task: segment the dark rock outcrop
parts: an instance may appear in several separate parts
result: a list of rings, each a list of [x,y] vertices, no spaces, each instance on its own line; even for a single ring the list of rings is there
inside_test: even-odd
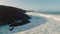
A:
[[[29,19],[30,18],[26,13],[25,15],[26,11],[25,10],[14,7],[8,6],[0,5],[0,25],[3,25],[10,24],[10,28],[11,27],[22,25],[26,24],[30,22]],[[17,23],[18,22],[14,22],[17,20],[21,20],[21,22]]]

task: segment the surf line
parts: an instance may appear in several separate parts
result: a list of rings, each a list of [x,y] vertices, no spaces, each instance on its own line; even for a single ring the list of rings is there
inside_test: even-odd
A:
[[[60,21],[60,19],[49,15],[38,13],[40,15],[44,17],[54,19]]]
[[[55,20],[60,21],[60,19],[53,16],[48,15],[37,12],[29,12],[32,13],[31,15],[43,16],[43,17],[50,18]]]

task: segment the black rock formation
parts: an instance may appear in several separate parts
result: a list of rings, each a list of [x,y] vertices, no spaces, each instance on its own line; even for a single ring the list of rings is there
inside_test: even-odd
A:
[[[0,25],[3,25],[10,24],[10,28],[11,27],[22,25],[29,23],[30,21],[29,22],[30,17],[26,14],[25,15],[26,11],[25,10],[14,7],[8,6],[0,5]],[[17,21],[16,23],[16,20],[20,20],[22,21],[18,23]],[[14,28],[10,29],[11,30]]]

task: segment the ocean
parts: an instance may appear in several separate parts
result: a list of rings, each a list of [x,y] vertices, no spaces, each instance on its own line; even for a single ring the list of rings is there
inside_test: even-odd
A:
[[[50,11],[52,12],[41,12],[39,13],[47,14],[58,15],[60,15],[60,10],[59,12],[57,11],[53,12],[55,11]]]
[[[10,29],[9,25],[8,25],[1,27],[0,28],[0,34],[60,34],[60,12],[28,12],[27,14],[31,15],[31,19],[29,20],[32,21],[28,24],[21,26],[15,27],[14,30],[10,31],[8,30]]]

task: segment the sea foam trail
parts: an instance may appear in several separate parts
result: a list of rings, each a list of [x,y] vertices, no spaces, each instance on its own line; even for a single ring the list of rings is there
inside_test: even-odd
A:
[[[60,21],[60,19],[53,16],[48,15],[40,14],[41,16],[53,19]]]
[[[51,15],[43,14],[35,12],[32,12],[27,14],[32,15],[41,16],[47,18],[48,20],[46,23],[33,28],[25,31],[16,33],[17,34],[59,34],[60,33],[60,19],[57,18]],[[59,33],[58,32],[59,30]]]
[[[37,13],[38,17],[39,15],[44,17],[54,19],[58,21],[60,21],[60,19],[50,15],[40,13],[36,12],[35,13],[35,14],[33,14],[33,11],[32,13],[33,15],[36,15]]]

